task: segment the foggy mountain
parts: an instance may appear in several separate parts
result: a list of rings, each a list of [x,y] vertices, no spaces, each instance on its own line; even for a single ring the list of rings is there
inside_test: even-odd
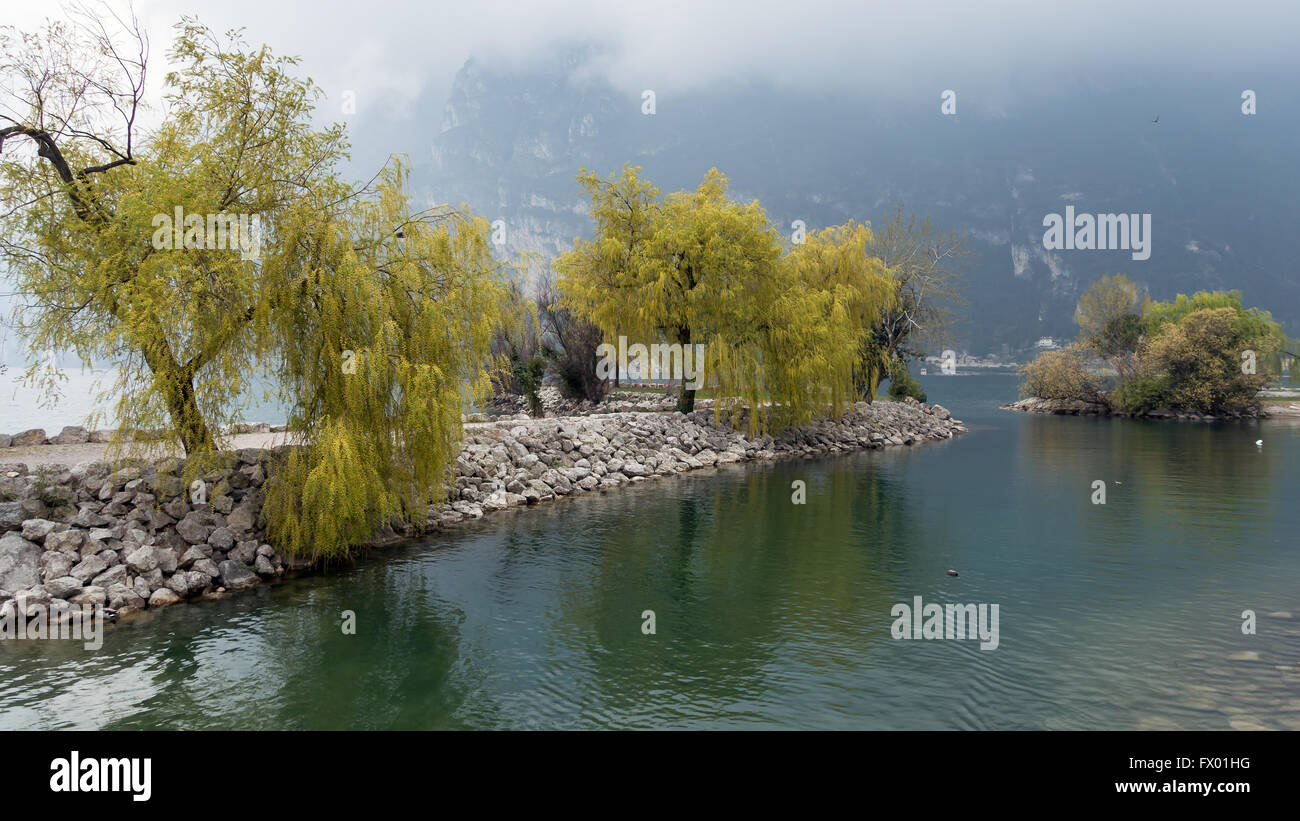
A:
[[[1160,300],[1201,289],[1239,288],[1248,304],[1270,309],[1293,335],[1300,326],[1300,285],[1289,248],[1300,211],[1292,192],[1300,165],[1292,146],[1298,123],[1296,92],[1283,76],[1228,77],[1124,73],[1011,84],[1011,92],[954,88],[956,114],[941,113],[941,87],[930,95],[881,93],[864,80],[859,93],[809,94],[761,83],[656,96],[654,114],[643,113],[643,100],[583,70],[588,51],[572,49],[543,69],[497,68],[470,58],[459,71],[445,103],[420,99],[409,116],[416,126],[413,185],[417,203],[466,203],[477,213],[506,224],[505,256],[529,249],[552,257],[592,230],[575,177],[584,166],[604,176],[630,162],[665,192],[694,187],[713,165],[729,176],[736,199],[758,198],[788,239],[792,220],[803,220],[811,230],[853,218],[880,223],[898,201],[944,228],[968,233],[972,256],[963,285],[962,324],[954,330],[957,346],[976,354],[1024,349],[1041,336],[1073,337],[1076,298],[1100,275],[1123,271]],[[1069,207],[1080,213],[1152,214],[1151,257],[1138,261],[1126,250],[1045,250],[1043,217]],[[1258,114],[1243,114],[1241,94],[1247,87],[1256,93]]]

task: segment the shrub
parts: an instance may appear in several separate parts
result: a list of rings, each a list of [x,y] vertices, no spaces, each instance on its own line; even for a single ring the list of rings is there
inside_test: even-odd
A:
[[[921,402],[927,401],[927,395],[917,380],[913,378],[905,362],[901,360],[895,360],[891,368],[890,377],[889,395],[898,401],[909,395]]]
[[[554,363],[554,371],[559,380],[559,387],[563,396],[570,399],[584,399],[596,404],[603,400],[609,389],[609,382],[596,374],[597,358],[596,351],[602,340],[601,332],[595,325],[567,311],[558,311],[548,316],[548,323],[553,332],[553,340],[562,340],[562,344],[548,345],[547,353]]]
[[[1078,342],[1063,349],[1045,352],[1033,361],[1021,367],[1019,372],[1022,378],[1021,392],[1023,396],[1057,400],[1073,400],[1106,404],[1102,378],[1085,367],[1085,352]]]
[[[1157,334],[1145,344],[1141,356],[1147,368],[1163,375],[1169,389],[1169,398],[1173,407],[1206,414],[1245,412],[1258,408],[1257,391],[1268,381],[1265,374],[1242,374],[1241,352],[1248,349],[1256,352],[1260,360],[1276,352],[1270,336],[1243,336],[1249,327],[1233,307],[1194,310],[1180,319],[1162,324]]]
[[[567,399],[584,399],[593,403],[601,403],[609,389],[609,382],[597,374],[597,349],[604,339],[600,328],[564,305],[556,292],[553,278],[548,272],[539,279],[537,287],[537,305],[543,329],[543,345],[547,356],[554,364],[554,374],[558,378],[561,394]]]
[[[1173,402],[1172,395],[1166,380],[1157,377],[1139,376],[1121,383],[1111,396],[1112,404],[1119,409],[1133,413],[1144,414],[1160,408],[1169,407]]]
[[[544,414],[544,408],[539,393],[546,367],[546,360],[540,355],[534,355],[527,363],[515,362],[513,370],[514,378],[527,402],[530,415],[536,418],[542,418]]]

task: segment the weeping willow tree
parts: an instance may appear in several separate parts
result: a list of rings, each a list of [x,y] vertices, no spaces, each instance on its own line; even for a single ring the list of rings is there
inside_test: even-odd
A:
[[[758,339],[764,318],[757,317],[774,302],[779,284],[781,246],[777,234],[757,200],[744,205],[727,199],[728,180],[716,169],[711,169],[696,190],[671,193],[657,212],[653,230],[634,257],[640,288],[626,307],[639,326],[662,333],[669,342],[684,346],[705,343],[704,373],[716,384],[723,403],[739,393],[753,405],[761,386],[761,374],[756,366],[763,351]],[[693,409],[695,392],[684,380],[677,410],[687,412]]]
[[[578,183],[591,202],[590,214],[595,224],[594,238],[589,241],[575,239],[573,249],[559,256],[554,262],[559,308],[571,311],[596,327],[606,340],[615,343],[620,334],[636,338],[662,333],[656,323],[628,310],[638,301],[643,281],[639,267],[645,244],[658,222],[661,205],[660,191],[639,176],[640,168],[625,166],[620,175],[604,179],[584,169],[578,174]]]
[[[264,331],[272,342],[283,396],[291,407],[290,425],[310,446],[291,450],[285,465],[272,476],[264,510],[271,539],[291,552],[336,552],[367,539],[377,523],[391,519],[422,526],[429,503],[444,494],[463,434],[461,417],[465,399],[485,397],[489,389],[490,345],[495,319],[501,315],[505,293],[491,251],[488,222],[450,210],[409,215],[404,190],[405,166],[385,169],[375,196],[361,199],[331,214],[325,202],[285,224],[286,253],[275,262],[286,267],[277,277],[293,284],[275,303]]]
[[[825,412],[839,413],[851,396],[862,330],[876,320],[893,292],[879,267],[865,255],[866,227],[853,224],[818,235],[787,257],[775,228],[758,202],[740,203],[729,199],[727,177],[712,168],[697,189],[661,197],[657,188],[640,178],[640,168],[628,167],[604,180],[585,170],[578,180],[591,199],[596,231],[591,242],[575,241],[574,249],[557,260],[558,284],[567,301],[612,339],[623,334],[632,342],[705,345],[704,377],[715,390],[715,411],[727,422],[747,416],[751,430],[802,424]],[[677,409],[686,413],[693,408],[695,391],[684,379]]]
[[[847,381],[842,375],[831,383],[837,387],[846,383],[852,386],[852,399],[871,402],[879,385],[890,370],[890,352],[875,343],[874,330],[899,302],[898,285],[880,259],[871,253],[874,236],[869,225],[850,220],[843,225],[830,227],[809,235],[804,243],[794,246],[787,259],[797,278],[826,296],[828,319],[824,325],[845,336],[837,367],[850,369]],[[846,398],[836,394],[831,401],[838,407]]]
[[[191,475],[207,469],[223,445],[222,433],[237,416],[257,378],[287,407],[298,444],[270,478],[263,513],[270,540],[287,553],[332,557],[371,537],[377,526],[398,519],[417,526],[442,491],[459,448],[463,400],[486,389],[491,323],[499,313],[501,290],[484,221],[449,210],[412,213],[405,192],[407,166],[397,159],[364,186],[350,187],[338,174],[348,148],[342,126],[315,128],[310,121],[319,90],[295,74],[296,60],[246,45],[236,32],[221,39],[191,18],[178,23],[164,99],[148,131],[140,128],[149,44],[134,19],[118,31],[92,16],[52,23],[40,34],[3,33],[4,107],[0,247],[20,301],[12,321],[34,350],[72,351],[85,363],[112,362],[120,377],[110,392],[119,422],[115,453],[139,430],[166,430],[156,447],[183,451]]]

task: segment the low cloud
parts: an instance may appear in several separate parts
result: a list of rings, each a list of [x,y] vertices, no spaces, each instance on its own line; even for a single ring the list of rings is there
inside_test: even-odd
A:
[[[336,100],[344,89],[356,92],[358,111],[381,106],[394,116],[420,98],[443,100],[457,69],[472,55],[491,65],[526,70],[531,63],[549,60],[568,44],[589,43],[594,48],[581,73],[606,79],[631,95],[651,87],[662,95],[756,80],[783,88],[883,96],[925,88],[981,89],[981,104],[996,112],[1004,103],[995,91],[1034,85],[1036,77],[1059,72],[1073,75],[1119,64],[1172,73],[1211,61],[1217,70],[1289,60],[1300,25],[1300,7],[1282,2],[1207,2],[1093,0],[1081,6],[1019,1],[865,4],[855,0],[712,2],[669,0],[653,3],[611,3],[606,0],[519,3],[515,0],[483,0],[466,4],[340,0],[227,0],[217,3],[188,0],[146,0],[137,6],[161,57],[171,36],[170,28],[182,15],[193,14],[218,30],[244,26],[248,39],[303,58],[303,68]],[[14,6],[5,16],[23,27],[58,10]]]

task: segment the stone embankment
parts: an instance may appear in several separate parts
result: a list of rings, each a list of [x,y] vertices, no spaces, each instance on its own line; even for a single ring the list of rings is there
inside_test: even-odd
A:
[[[458,464],[457,492],[451,502],[431,508],[430,523],[445,524],[480,516],[491,511],[577,493],[614,488],[624,484],[699,468],[757,459],[874,448],[950,438],[966,429],[942,407],[917,404],[880,402],[858,405],[839,422],[823,421],[806,428],[751,439],[742,432],[714,424],[711,411],[680,413],[624,413],[582,417],[501,422],[476,427],[466,439]]]
[[[113,466],[97,461],[75,465],[0,463],[0,618],[13,608],[47,608],[57,619],[100,604],[121,614],[245,589],[312,567],[309,561],[282,556],[267,542],[259,519],[265,483],[284,448],[244,449],[224,455],[225,464],[204,476],[201,489],[183,486],[183,463],[177,459]],[[695,469],[753,460],[904,445],[951,438],[967,429],[942,407],[883,401],[857,405],[838,422],[826,421],[778,435],[755,437],[715,424],[710,413],[621,413],[481,424],[468,427],[449,501],[430,508],[428,523],[433,530],[480,518],[493,511],[614,488]],[[375,535],[377,545],[414,535],[386,531]]]
[[[624,412],[651,411],[674,411],[678,400],[676,393],[671,391],[641,391],[611,390],[600,403],[564,398],[558,388],[544,385],[538,392],[546,417],[578,416]],[[523,396],[509,394],[494,396],[482,413],[472,413],[465,417],[467,422],[487,422],[520,415],[527,416],[527,402]],[[711,400],[696,400],[697,409],[704,409],[711,406]]]

